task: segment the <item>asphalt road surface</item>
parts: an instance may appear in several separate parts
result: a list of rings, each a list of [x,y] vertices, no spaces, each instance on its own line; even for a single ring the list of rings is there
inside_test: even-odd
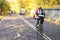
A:
[[[43,29],[45,34],[46,35],[53,40],[60,40],[60,25],[56,25],[56,24],[50,22],[44,21]],[[33,25],[35,26],[36,24],[36,20],[32,19],[33,18],[28,18],[23,16],[23,18]]]
[[[36,20],[33,19],[22,15],[18,15],[16,14],[14,15],[10,16],[12,15],[8,16],[7,16],[0,21],[0,40],[60,40],[60,25],[56,25],[53,23],[45,21],[44,22],[43,28],[44,32],[45,35],[41,37],[40,34],[37,34],[35,29],[36,25]],[[44,38],[44,36],[45,36],[45,37]]]
[[[37,35],[36,31],[32,28],[26,23],[17,15],[13,15],[15,16],[6,16],[5,18],[0,21],[0,40],[46,40],[38,34]]]

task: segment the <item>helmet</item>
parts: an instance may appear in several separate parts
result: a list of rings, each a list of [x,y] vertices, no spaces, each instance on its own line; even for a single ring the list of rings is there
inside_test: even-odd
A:
[[[39,7],[39,9],[42,9],[42,7]]]

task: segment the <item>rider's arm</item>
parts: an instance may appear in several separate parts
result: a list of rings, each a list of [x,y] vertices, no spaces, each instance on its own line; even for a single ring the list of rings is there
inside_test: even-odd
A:
[[[38,15],[38,9],[35,14]]]
[[[44,19],[45,17],[45,11],[44,13]]]

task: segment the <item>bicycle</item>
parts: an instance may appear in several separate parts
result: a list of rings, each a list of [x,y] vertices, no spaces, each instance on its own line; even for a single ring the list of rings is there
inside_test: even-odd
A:
[[[43,25],[42,23],[41,25],[39,20],[38,27],[36,24],[36,29],[37,35],[38,33],[41,34],[42,37],[43,33]],[[36,19],[34,20],[38,19],[38,16],[34,15],[36,16],[33,16],[33,19]]]
[[[36,24],[36,30],[37,34],[41,34],[39,35],[43,36],[43,26],[44,25],[40,24],[40,20],[38,26]]]

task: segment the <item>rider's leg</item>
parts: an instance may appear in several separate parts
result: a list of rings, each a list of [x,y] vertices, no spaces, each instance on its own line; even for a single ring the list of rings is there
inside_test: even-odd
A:
[[[35,25],[38,25],[39,21],[39,19],[37,19],[37,24]]]
[[[43,29],[44,18],[42,18],[40,24],[41,22],[41,29],[42,31],[40,31],[42,37],[43,33]]]
[[[42,26],[44,22],[44,18],[42,16],[40,23]]]

